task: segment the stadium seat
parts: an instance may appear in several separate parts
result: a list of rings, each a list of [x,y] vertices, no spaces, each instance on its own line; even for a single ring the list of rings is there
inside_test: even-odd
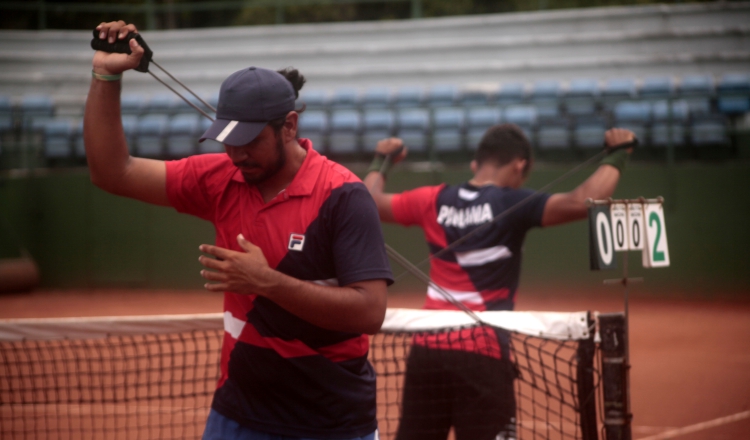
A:
[[[536,110],[533,106],[525,105],[511,105],[506,108],[503,113],[503,118],[505,122],[514,124],[519,126],[532,144],[534,144],[534,132],[537,122],[537,115]]]
[[[51,119],[54,114],[54,101],[49,95],[27,95],[23,96],[19,105],[19,109],[21,117],[22,128],[27,129],[32,128],[36,122],[42,123],[46,120]]]
[[[429,143],[428,139],[430,124],[429,112],[425,109],[419,108],[406,108],[400,110],[397,114],[397,131],[396,136],[402,139],[410,151],[417,153],[427,152]]]
[[[148,115],[170,115],[174,112],[178,98],[171,93],[160,93],[152,96],[147,102],[143,109],[143,114]]]
[[[329,147],[328,152],[336,154],[347,154],[359,152],[359,138],[361,127],[361,118],[358,111],[349,109],[343,110],[335,110],[331,112],[329,142]]]
[[[601,100],[603,107],[607,110],[613,109],[619,102],[634,99],[636,96],[636,91],[635,80],[628,78],[619,78],[606,81],[601,91]]]
[[[225,149],[222,143],[216,141],[211,139],[207,139],[202,142],[198,142],[198,154],[220,153],[224,153]],[[199,139],[202,134],[210,127],[213,122],[206,118],[200,118],[199,121],[200,127],[197,134],[196,138]]]
[[[147,98],[141,94],[127,93],[123,93],[121,97],[121,115],[140,115],[145,107],[145,103],[147,102]]]
[[[370,152],[374,151],[378,141],[392,136],[395,123],[395,117],[393,111],[386,109],[370,109],[364,111],[363,120],[363,124],[362,143],[363,151]]]
[[[393,98],[393,105],[400,108],[419,107],[422,103],[423,93],[421,88],[412,86],[408,87],[402,87],[397,90]]]
[[[534,83],[530,91],[529,100],[536,109],[539,119],[557,119],[560,115],[559,107],[560,89],[560,83],[557,81],[546,80],[544,81],[538,81]]]
[[[613,111],[613,121],[615,127],[628,129],[634,132],[634,133],[641,143],[647,143],[648,127],[651,122],[651,103],[644,101],[624,101],[616,104]]]
[[[434,108],[441,107],[448,107],[453,106],[458,99],[458,89],[452,85],[437,85],[430,88],[427,94],[427,105]]]
[[[310,139],[315,150],[319,152],[326,152],[326,135],[328,127],[328,123],[327,112],[320,110],[307,110],[300,114],[298,126],[298,137]]]
[[[444,107],[435,109],[433,113],[433,147],[435,151],[442,152],[449,152],[460,151],[463,147],[463,132],[465,120],[465,116],[463,108],[457,107]]]
[[[195,153],[195,149],[198,136],[203,133],[198,133],[200,127],[199,120],[202,116],[194,112],[193,114],[178,114],[169,120],[167,131],[166,150],[168,156],[172,158],[180,158],[189,156]]]
[[[573,142],[576,147],[582,149],[602,149],[604,142],[604,135],[607,129],[606,123],[603,117],[592,116],[594,117],[581,117],[576,120],[573,130]]]
[[[476,149],[481,139],[489,128],[501,122],[501,110],[497,107],[483,106],[485,107],[472,107],[467,110],[466,121],[466,143],[468,148],[472,150]]]
[[[71,121],[67,119],[52,119],[43,122],[44,144],[44,154],[47,159],[54,159],[67,158],[71,156],[71,140],[72,128]]]
[[[299,99],[301,102],[305,104],[307,110],[323,110],[327,108],[327,92],[323,90],[317,89],[313,89],[311,90],[303,91]],[[300,107],[299,105],[296,107]]]
[[[675,88],[672,79],[669,77],[650,77],[645,78],[639,90],[639,96],[644,99],[650,100],[655,99],[667,99],[673,96]]]
[[[163,148],[162,146],[168,125],[168,116],[161,114],[152,114],[141,117],[138,121],[136,128],[136,151],[138,156],[143,157],[161,157],[163,154]]]
[[[653,103],[652,108],[652,116],[653,124],[651,128],[651,145],[658,147],[665,147],[669,145],[670,141],[670,129],[671,131],[671,143],[675,146],[682,146],[686,145],[685,135],[686,133],[686,125],[689,119],[689,107],[686,101],[682,100],[678,100],[672,101],[670,106],[668,101],[662,100]],[[671,107],[671,114],[669,113]]]
[[[680,96],[689,104],[691,114],[708,114],[712,113],[712,102],[715,92],[713,78],[707,75],[690,75],[682,78],[680,85]]]
[[[173,108],[173,113],[177,115],[182,114],[200,115],[200,117],[204,117],[192,106],[186,102],[182,99],[178,98],[175,102]],[[212,116],[214,115],[214,112],[212,111],[197,98],[189,94],[185,94],[185,96],[188,100],[190,102],[203,111]],[[210,103],[207,99],[203,100]]]
[[[568,88],[563,94],[563,101],[567,114],[574,116],[590,116],[596,114],[596,108],[599,97],[599,86],[597,81],[592,79],[576,79],[571,81]]]
[[[730,141],[727,132],[728,125],[726,118],[722,115],[705,115],[697,119],[694,119],[690,125],[690,140],[693,145],[699,147],[707,147],[711,146],[722,147],[726,147],[730,145]]]
[[[540,125],[537,134],[537,145],[539,149],[543,151],[550,150],[568,150],[571,146],[570,126],[569,122],[566,118],[560,117],[559,118],[548,120]]]
[[[497,102],[500,106],[504,106],[522,103],[525,98],[525,89],[523,83],[508,83],[502,85],[497,95]]]
[[[345,87],[347,88],[339,88],[334,91],[329,103],[329,107],[332,109],[356,109],[359,103],[359,92],[354,88]]]
[[[370,87],[363,93],[361,105],[363,109],[376,108],[386,108],[390,106],[390,92],[388,88],[384,87]]]
[[[494,97],[494,92],[487,90],[474,88],[472,89],[467,89],[462,91],[460,95],[460,104],[466,107],[480,106],[484,106],[488,105],[492,101]]]
[[[721,77],[717,87],[717,107],[720,112],[729,115],[738,115],[750,112],[750,75],[742,74],[728,74]]]

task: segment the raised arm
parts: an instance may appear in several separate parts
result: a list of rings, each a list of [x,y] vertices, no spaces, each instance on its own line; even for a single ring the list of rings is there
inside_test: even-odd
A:
[[[169,206],[166,190],[166,167],[163,161],[131,157],[128,150],[121,119],[120,100],[121,80],[115,78],[123,72],[137,66],[144,51],[133,38],[130,42],[131,54],[110,53],[99,51],[95,53],[92,64],[93,75],[84,113],[84,141],[89,169],[92,182],[107,192],[159,205]],[[117,39],[122,39],[130,32],[138,32],[134,25],[120,21],[100,24],[97,28],[100,32],[99,38],[113,42]]]
[[[546,203],[542,219],[542,226],[550,226],[587,218],[587,208],[584,201],[588,198],[601,199],[612,196],[620,178],[622,165],[632,150],[628,149],[627,151],[616,151],[604,161],[592,175],[571,192],[553,194]],[[633,132],[624,129],[612,128],[605,133],[605,143],[608,149],[631,142],[635,139]]]
[[[391,202],[393,194],[385,193],[385,176],[381,169],[384,160],[388,157],[391,164],[398,163],[406,157],[407,151],[401,139],[395,138],[389,138],[379,141],[376,147],[376,155],[374,160],[363,181],[368,190],[375,201],[381,221],[390,222],[394,222],[394,220]]]

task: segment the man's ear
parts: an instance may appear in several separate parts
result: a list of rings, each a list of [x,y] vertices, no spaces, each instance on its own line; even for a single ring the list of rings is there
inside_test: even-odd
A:
[[[476,160],[472,160],[470,163],[470,169],[473,174],[476,174],[478,167]]]
[[[287,114],[284,125],[282,130],[284,137],[284,143],[292,140],[296,140],[297,136],[298,122],[299,115],[296,111],[292,111]]]
[[[516,171],[522,174],[526,174],[524,172],[527,166],[528,160],[526,159],[517,158],[514,163],[514,167]]]

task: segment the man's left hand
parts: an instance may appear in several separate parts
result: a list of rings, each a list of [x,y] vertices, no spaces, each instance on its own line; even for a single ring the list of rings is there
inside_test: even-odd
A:
[[[211,270],[201,270],[201,276],[214,283],[207,283],[203,286],[208,290],[217,292],[226,291],[243,294],[262,294],[264,290],[272,284],[274,271],[269,265],[261,249],[247,240],[240,234],[237,238],[238,243],[245,252],[239,252],[216,246],[204,244],[199,247],[200,251],[216,257],[216,259],[201,255],[198,259],[202,265]]]

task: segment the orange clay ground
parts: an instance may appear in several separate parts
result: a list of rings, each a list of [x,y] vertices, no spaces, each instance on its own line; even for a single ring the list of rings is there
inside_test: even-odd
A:
[[[744,412],[750,411],[750,300],[714,301],[690,299],[651,299],[634,296],[630,301],[631,389],[634,439],[646,438],[673,428],[682,427]],[[203,291],[109,289],[105,290],[39,290],[32,293],[0,294],[0,318],[59,317],[113,315],[169,314],[221,312],[222,296]],[[563,311],[596,310],[603,312],[621,311],[623,307],[621,295],[611,293],[583,294],[579,292],[522,291],[519,295],[517,310]],[[750,439],[750,417],[739,421],[677,437],[686,440],[709,439]],[[422,301],[422,292],[394,293],[389,297],[389,307],[420,308]]]

